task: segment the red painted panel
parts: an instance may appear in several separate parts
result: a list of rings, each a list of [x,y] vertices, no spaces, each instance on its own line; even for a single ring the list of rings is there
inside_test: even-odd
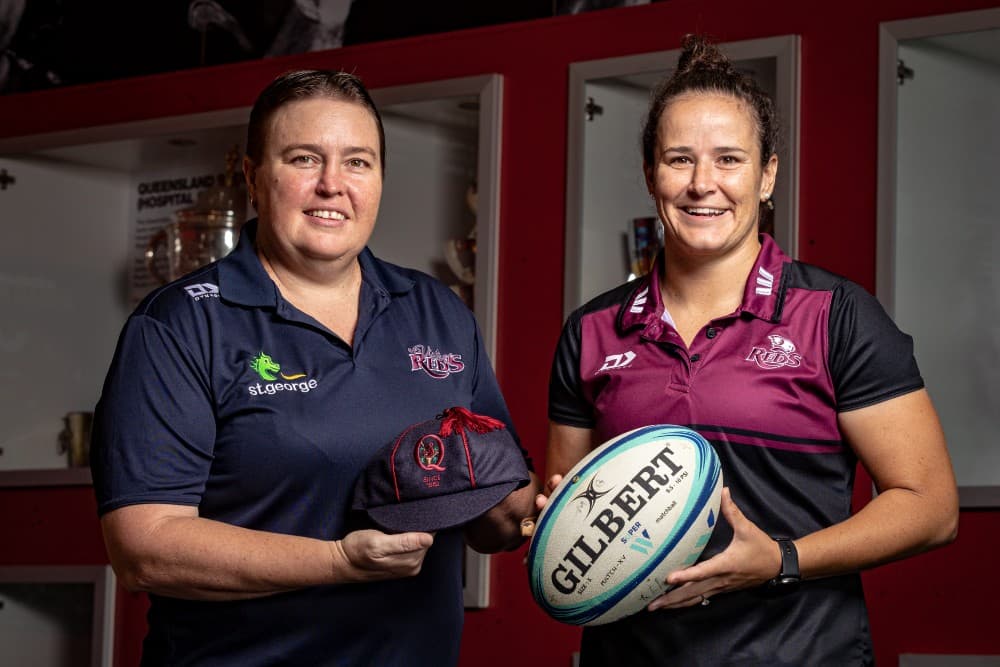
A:
[[[91,487],[87,486],[67,487],[22,487],[0,488],[0,522],[4,536],[0,550],[0,565],[84,565],[103,564],[108,562],[98,524],[95,499]]]

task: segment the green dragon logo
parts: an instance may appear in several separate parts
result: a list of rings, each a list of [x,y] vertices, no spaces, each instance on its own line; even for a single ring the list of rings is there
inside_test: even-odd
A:
[[[250,366],[263,380],[271,382],[277,380],[279,375],[285,380],[293,380],[305,377],[306,373],[301,373],[293,375],[286,375],[280,372],[282,367],[268,355],[262,351],[250,361]]]

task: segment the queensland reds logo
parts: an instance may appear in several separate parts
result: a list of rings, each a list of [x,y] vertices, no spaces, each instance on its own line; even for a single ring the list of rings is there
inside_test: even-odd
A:
[[[422,370],[435,379],[443,379],[454,373],[462,372],[465,367],[460,354],[450,353],[443,353],[428,346],[418,344],[407,349],[411,365],[411,373]]]
[[[444,444],[441,438],[434,434],[427,434],[420,438],[416,444],[415,451],[415,458],[417,463],[423,470],[432,471],[443,472],[445,469],[443,462],[445,451]]]
[[[770,349],[755,346],[744,360],[753,362],[763,369],[775,369],[783,367],[799,367],[801,363],[801,355],[795,352],[796,346],[793,342],[777,334],[770,334],[768,338]]]

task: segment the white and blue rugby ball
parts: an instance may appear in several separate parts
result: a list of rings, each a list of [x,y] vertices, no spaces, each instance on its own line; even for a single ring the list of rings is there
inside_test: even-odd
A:
[[[691,429],[670,425],[651,425],[619,435],[592,451],[566,474],[538,518],[528,553],[529,583],[537,604],[554,619],[572,625],[602,625],[635,613],[669,589],[664,580],[670,572],[694,564],[710,539],[718,515],[723,483],[720,462],[713,448],[701,435]]]

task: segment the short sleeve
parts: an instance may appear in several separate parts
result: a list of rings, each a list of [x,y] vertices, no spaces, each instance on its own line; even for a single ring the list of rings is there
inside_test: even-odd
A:
[[[830,366],[836,393],[839,413],[869,406],[924,387],[913,352],[913,342],[910,336],[900,331],[875,297],[859,286],[849,281],[844,281],[834,290],[829,323]]]
[[[168,327],[150,316],[137,314],[131,317],[123,330],[96,409],[91,449],[91,464],[100,515],[126,505],[145,503],[199,504],[211,466],[216,430],[214,402],[206,372],[198,356]]]
[[[581,342],[582,334],[581,317],[578,311],[570,316],[564,325],[555,352],[550,375],[548,415],[550,420],[556,423],[583,428],[593,428],[595,424],[593,407],[584,394],[580,373]]]

